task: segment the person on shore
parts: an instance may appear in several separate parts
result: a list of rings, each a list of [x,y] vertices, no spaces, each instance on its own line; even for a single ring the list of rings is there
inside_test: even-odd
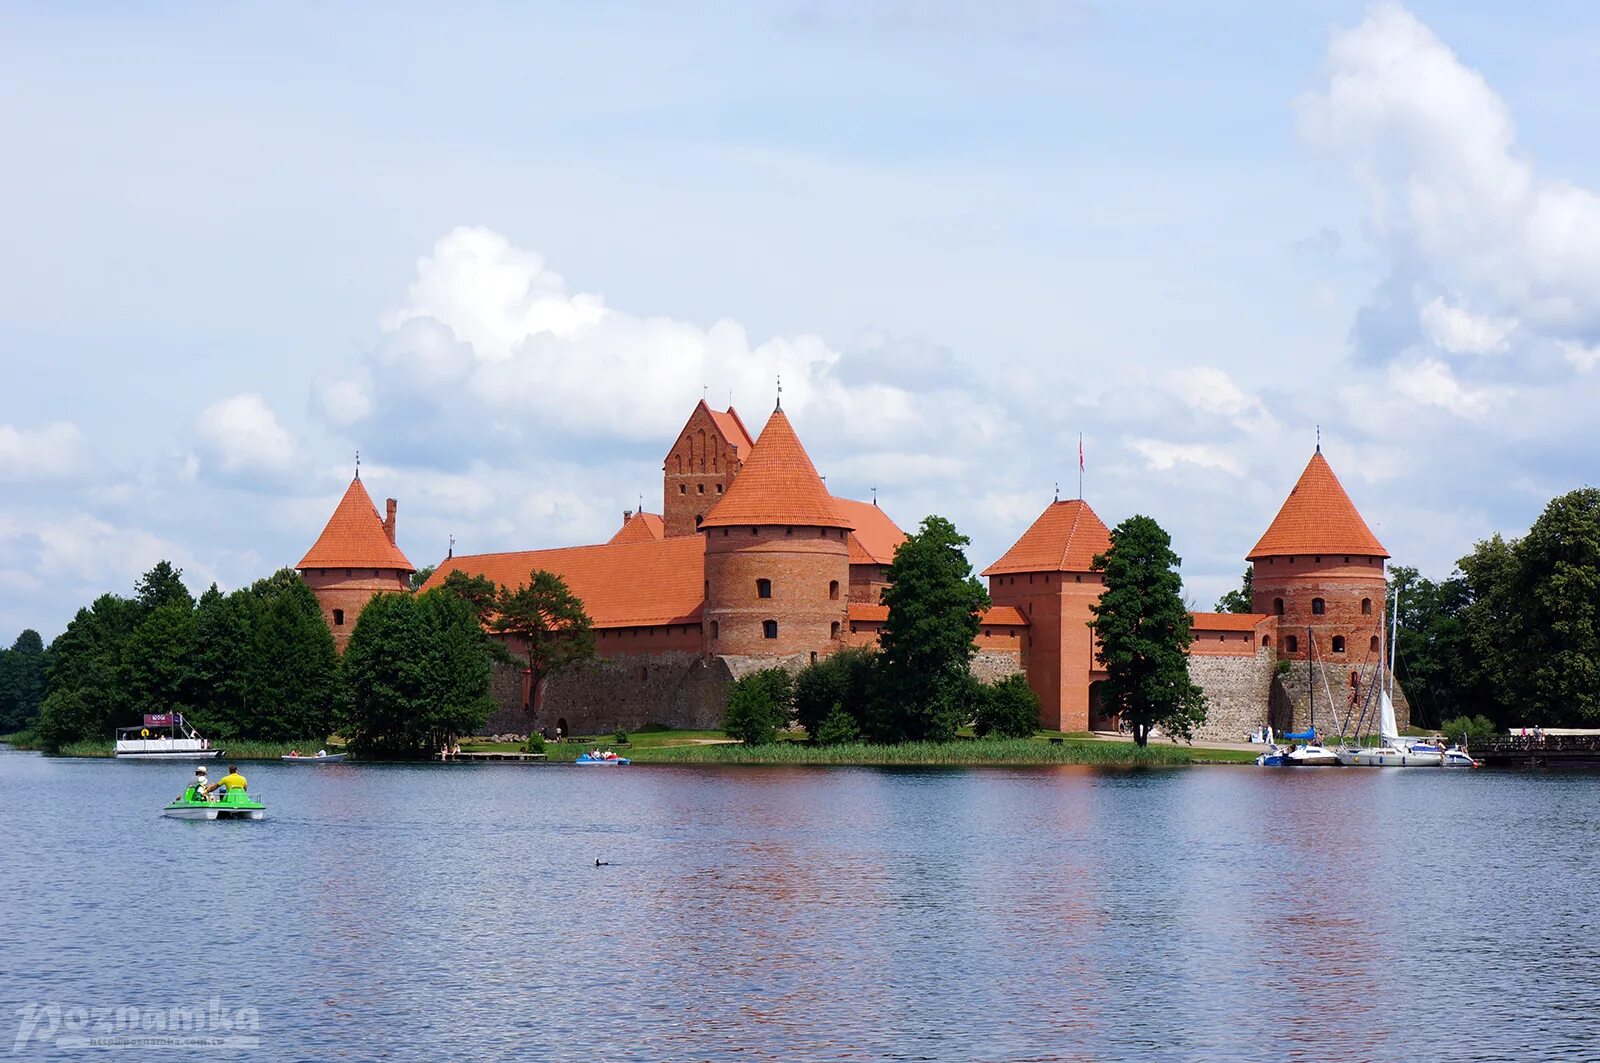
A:
[[[247,781],[238,771],[237,765],[230,763],[228,774],[221,779],[206,788],[205,792],[208,796],[214,791],[222,788],[224,792],[235,788],[241,791],[247,791]]]

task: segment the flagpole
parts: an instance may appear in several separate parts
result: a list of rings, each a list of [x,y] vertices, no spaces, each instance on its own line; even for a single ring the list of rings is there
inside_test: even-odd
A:
[[[1079,466],[1078,487],[1078,499],[1081,503],[1083,496],[1083,479],[1084,467],[1083,436],[1080,431],[1078,445]]]

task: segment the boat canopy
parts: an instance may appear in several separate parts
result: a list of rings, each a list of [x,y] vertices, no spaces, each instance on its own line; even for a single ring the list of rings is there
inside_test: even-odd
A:
[[[1306,731],[1297,733],[1291,733],[1287,732],[1281,733],[1277,736],[1280,740],[1309,741],[1313,740],[1317,737],[1313,728]]]

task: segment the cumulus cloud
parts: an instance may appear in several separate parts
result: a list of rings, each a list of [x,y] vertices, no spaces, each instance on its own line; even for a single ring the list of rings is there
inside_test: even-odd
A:
[[[1494,350],[1519,321],[1555,339],[1591,340],[1600,333],[1600,195],[1568,182],[1539,175],[1519,148],[1509,107],[1478,72],[1467,65],[1424,24],[1397,4],[1377,6],[1356,28],[1335,33],[1329,50],[1327,89],[1299,100],[1302,131],[1310,144],[1347,164],[1368,193],[1371,229],[1391,257],[1395,271],[1415,282],[1418,312],[1429,339],[1448,352]],[[1439,292],[1459,292],[1473,312],[1438,301]]]
[[[86,440],[76,425],[70,422],[54,422],[38,429],[21,429],[8,425],[0,425],[0,482],[13,482],[43,480],[71,476],[81,471],[87,463],[88,451]]]
[[[1389,381],[1394,392],[1424,406],[1435,407],[1468,419],[1479,419],[1490,413],[1500,399],[1496,389],[1467,387],[1458,381],[1448,365],[1438,359],[1426,358],[1417,362],[1392,366],[1389,372]]]
[[[290,469],[295,461],[296,453],[293,437],[279,422],[274,412],[260,394],[246,393],[225,398],[207,407],[201,414],[198,421],[199,443],[202,453],[227,474],[278,474]]]
[[[1159,471],[1169,470],[1179,465],[1187,465],[1218,470],[1236,476],[1242,475],[1244,471],[1237,456],[1219,445],[1203,443],[1181,443],[1149,438],[1131,440],[1130,445],[1134,451],[1143,457],[1148,468]]]

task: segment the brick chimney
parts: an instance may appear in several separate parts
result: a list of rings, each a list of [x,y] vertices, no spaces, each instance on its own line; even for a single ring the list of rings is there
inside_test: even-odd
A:
[[[397,503],[395,499],[389,497],[386,501],[386,518],[383,525],[388,541],[393,545],[396,541],[396,519]]]

